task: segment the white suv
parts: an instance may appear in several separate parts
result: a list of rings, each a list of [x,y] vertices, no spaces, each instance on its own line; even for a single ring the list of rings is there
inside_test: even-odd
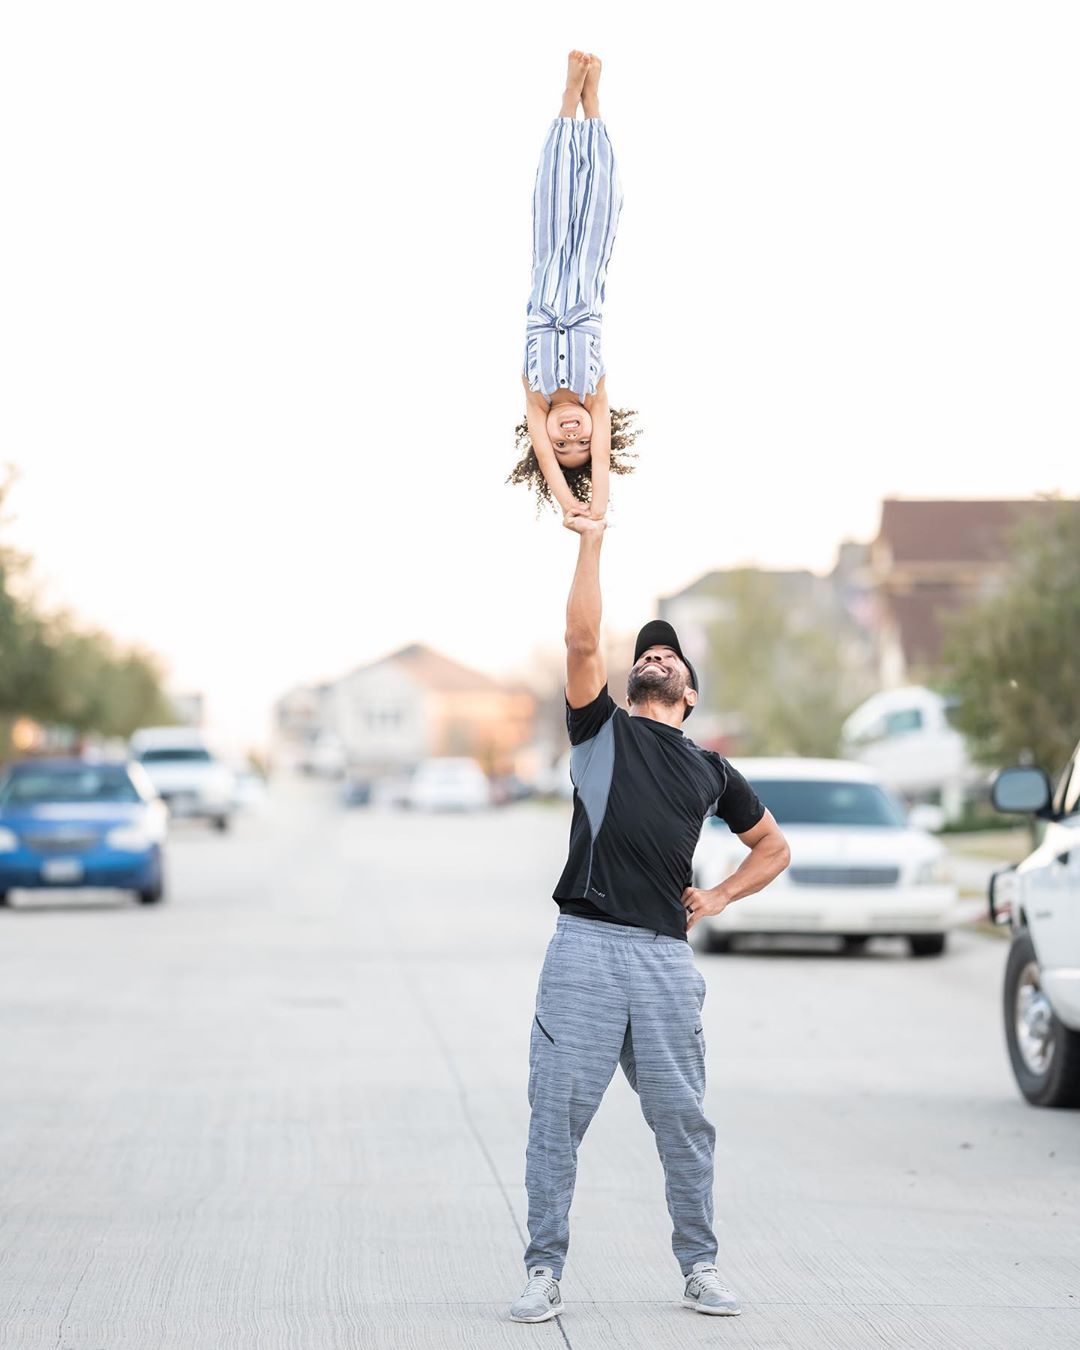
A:
[[[1005,768],[993,781],[992,802],[999,811],[1032,814],[1046,823],[1040,845],[1017,866],[997,872],[990,883],[990,910],[993,921],[1011,925],[1012,941],[1006,965],[1003,1002],[1006,1039],[1014,1073],[1022,1094],[1033,1104],[1045,1106],[1080,1106],[1080,749],[1078,745],[1054,791],[1044,770],[1036,767]]]

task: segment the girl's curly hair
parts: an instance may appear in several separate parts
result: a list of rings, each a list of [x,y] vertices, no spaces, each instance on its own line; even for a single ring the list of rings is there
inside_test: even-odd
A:
[[[536,456],[528,430],[527,421],[523,420],[515,429],[515,444],[520,456],[518,462],[504,481],[513,484],[524,484],[533,489],[537,498],[537,517],[546,503],[558,510],[558,505],[543,474]],[[628,450],[640,434],[640,430],[630,428],[630,421],[636,414],[636,410],[611,409],[610,473],[622,475],[633,473],[634,466],[627,461],[638,458],[637,453]],[[591,460],[576,468],[563,468],[563,473],[572,494],[579,501],[588,504],[592,497]]]

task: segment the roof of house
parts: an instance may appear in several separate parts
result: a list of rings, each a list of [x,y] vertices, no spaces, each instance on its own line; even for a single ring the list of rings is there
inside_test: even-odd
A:
[[[936,664],[941,652],[944,636],[942,618],[968,606],[970,599],[966,593],[954,587],[921,588],[909,594],[890,594],[884,602],[894,619],[899,632],[899,640],[908,667]]]
[[[887,498],[883,502],[878,538],[888,545],[894,563],[915,562],[953,562],[993,563],[1005,560],[1008,550],[1008,532],[1011,526],[1024,516],[1054,510],[1060,503],[1041,499],[1011,500],[948,500]]]
[[[778,588],[809,587],[823,579],[808,569],[775,569],[746,565],[713,570],[703,574],[684,587],[661,598],[661,604],[689,596],[722,594],[734,587],[738,580],[748,575],[764,577],[773,582]]]
[[[530,693],[520,685],[500,681],[485,673],[469,668],[423,643],[411,643],[359,668],[363,671],[390,664],[402,669],[419,684],[430,690],[446,693]]]
[[[421,683],[429,688],[447,692],[490,691],[499,691],[503,687],[493,677],[465,666],[421,643],[412,643],[392,653],[386,659],[404,667]]]

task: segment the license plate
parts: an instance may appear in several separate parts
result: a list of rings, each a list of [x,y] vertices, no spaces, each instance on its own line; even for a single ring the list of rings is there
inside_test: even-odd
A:
[[[77,882],[82,880],[84,874],[83,863],[78,859],[57,858],[45,860],[42,864],[41,869],[42,879],[47,882]]]

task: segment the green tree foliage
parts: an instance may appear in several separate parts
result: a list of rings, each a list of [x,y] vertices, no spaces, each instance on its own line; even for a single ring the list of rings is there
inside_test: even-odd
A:
[[[26,581],[30,561],[0,538],[0,717],[8,719],[24,712],[33,715],[34,692],[39,688],[50,660],[44,633],[44,623],[26,596]],[[0,483],[0,513],[3,509],[13,475],[10,470]],[[5,522],[0,514],[0,528]]]
[[[138,648],[121,648],[104,632],[82,628],[68,611],[43,614],[27,583],[30,560],[0,540],[0,754],[6,752],[11,723],[19,716],[105,735],[126,736],[140,725],[166,723],[176,720],[162,686],[163,673],[156,657]],[[0,481],[0,513],[11,485],[12,474]]]
[[[802,755],[832,757],[838,753],[842,721],[868,691],[854,664],[845,658],[843,643],[835,626],[822,624],[821,617],[808,615],[788,604],[770,574],[748,569],[727,576],[724,594],[724,617],[711,624],[708,694],[709,707],[723,715],[731,711],[738,753],[750,755]]]
[[[1055,773],[1066,761],[1080,735],[1080,502],[1057,498],[1052,509],[1022,519],[1010,535],[1010,564],[999,589],[972,607],[943,621],[946,637],[943,660],[949,686],[960,698],[956,721],[967,737],[972,755],[981,763],[1002,765],[1028,759]]]

